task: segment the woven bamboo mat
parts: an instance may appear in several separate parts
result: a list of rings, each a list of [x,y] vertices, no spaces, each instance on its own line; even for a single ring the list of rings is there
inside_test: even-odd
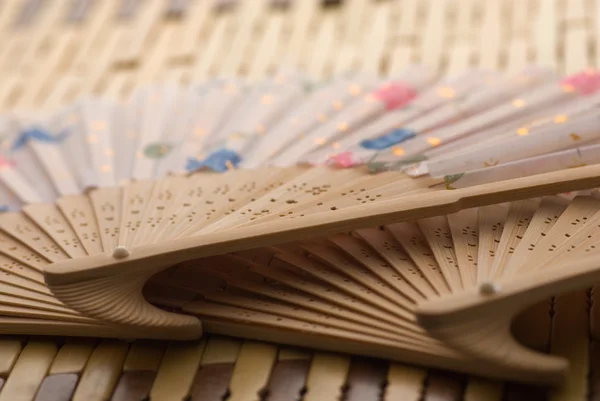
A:
[[[442,72],[458,72],[470,66],[515,70],[529,63],[546,65],[566,73],[597,65],[600,58],[596,38],[600,36],[600,0],[347,0],[343,1],[287,0],[4,0],[0,7],[0,108],[51,107],[87,93],[123,95],[134,87],[155,80],[196,81],[217,75],[241,75],[257,79],[282,64],[302,69],[316,78],[323,78],[348,69],[357,69],[384,74],[394,74],[410,63],[422,63]]]
[[[597,48],[600,35],[600,0],[352,0],[323,2],[310,0],[247,0],[243,1],[221,0],[5,0],[0,2],[0,111],[42,107],[53,108],[86,94],[125,96],[134,88],[149,82],[169,80],[186,84],[217,76],[244,76],[256,80],[280,65],[299,68],[318,79],[352,69],[392,76],[411,63],[421,63],[441,72],[457,72],[476,66],[513,71],[531,63],[545,65],[565,74],[600,65],[600,52]],[[596,366],[600,359],[595,345],[592,355],[583,359],[579,381],[552,393],[550,397],[536,391],[516,391],[510,384],[504,396],[506,400],[559,400],[572,401],[600,399]],[[428,394],[436,382],[457,384],[456,399],[442,385],[441,396],[425,396],[425,400],[481,401],[474,395],[479,382],[469,378],[452,379],[418,370],[426,384],[419,394]],[[13,358],[0,365],[0,382],[10,375],[25,354],[19,343]],[[395,373],[408,374],[408,368],[393,364],[383,376],[389,380]],[[386,400],[398,389],[393,381],[388,386]],[[117,365],[115,379],[120,374],[122,361],[115,359]],[[0,337],[0,348],[12,342]],[[333,399],[338,399],[342,390],[340,386]],[[129,345],[118,343],[126,351]],[[347,380],[340,376],[340,385]]]

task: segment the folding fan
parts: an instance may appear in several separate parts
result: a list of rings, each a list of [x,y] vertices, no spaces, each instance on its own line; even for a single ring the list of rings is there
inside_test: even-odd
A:
[[[600,177],[598,163],[595,147],[600,131],[594,123],[599,76],[591,70],[563,80],[534,67],[511,76],[479,71],[436,81],[424,68],[412,67],[401,77],[380,82],[352,74],[326,83],[308,85],[299,74],[286,73],[252,86],[232,80],[208,82],[188,89],[157,85],[141,89],[128,100],[83,99],[54,115],[28,111],[5,117],[0,195],[8,210],[0,216],[2,289],[0,330],[5,333],[122,336],[182,339],[198,337],[204,327],[212,331],[315,346],[367,354],[521,380],[552,381],[564,374],[565,363],[532,353],[514,354],[518,346],[507,334],[511,318],[525,306],[555,292],[591,285],[598,273],[593,261],[597,200],[582,193],[570,203],[566,196],[541,197],[599,187]],[[514,138],[524,140],[517,157],[508,156],[482,171],[473,160],[480,149],[515,147]],[[576,170],[564,165],[564,151],[579,156]],[[449,159],[470,168],[460,172],[437,164]],[[537,158],[547,160],[541,166],[531,161]]]

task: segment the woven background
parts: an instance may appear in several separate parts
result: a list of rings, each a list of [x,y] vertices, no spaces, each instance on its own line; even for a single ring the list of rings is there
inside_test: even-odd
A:
[[[132,87],[155,80],[196,81],[217,75],[242,75],[257,79],[281,64],[300,68],[319,79],[350,68],[386,74],[394,74],[410,63],[421,63],[442,72],[458,73],[470,66],[514,70],[530,63],[541,64],[566,73],[597,65],[600,55],[596,48],[600,27],[596,22],[600,13],[600,0],[348,0],[328,5],[314,0],[290,1],[248,0],[244,1],[180,0],[33,0],[25,1],[11,0],[0,2],[0,104],[2,108],[53,106],[70,100],[81,93],[126,94]]]

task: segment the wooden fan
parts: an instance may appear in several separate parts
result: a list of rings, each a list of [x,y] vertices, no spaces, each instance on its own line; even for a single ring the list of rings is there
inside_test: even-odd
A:
[[[312,121],[309,134],[288,135],[294,149],[290,164],[317,159],[339,137],[354,136],[362,150],[386,157],[386,152],[403,156],[396,146],[419,146],[422,135],[407,128],[385,133],[391,121],[437,121],[423,132],[450,129],[447,157],[454,142],[496,128],[500,120],[514,116],[524,120],[557,114],[544,103],[549,96],[570,112],[571,121],[583,143],[592,143],[600,132],[589,124],[596,97],[580,97],[597,76],[585,76],[583,82],[517,79],[482,88],[434,86],[421,95],[404,85],[389,83],[337,111],[328,85],[301,102],[296,91],[276,80],[247,91],[237,106],[215,102],[230,91],[230,84],[216,83],[217,92],[195,96],[172,88],[143,90],[126,106],[89,98],[63,113],[34,122],[28,114],[11,120],[18,128],[5,144],[7,150],[0,173],[2,200],[23,210],[0,214],[2,275],[1,328],[5,333],[123,336],[184,339],[201,335],[201,320],[212,331],[315,346],[367,354],[521,380],[549,382],[565,374],[565,362],[527,352],[510,338],[508,328],[512,317],[526,306],[554,293],[591,285],[599,274],[592,258],[596,199],[579,197],[568,206],[558,199],[525,200],[600,186],[600,167],[596,165],[564,170],[558,163],[537,167],[526,177],[510,179],[519,168],[505,169],[514,159],[488,170],[502,169],[503,179],[449,191],[446,187],[482,173],[471,169],[457,179],[420,173],[414,178],[395,168],[373,175],[374,165],[349,168],[296,166],[278,167],[280,155],[291,152],[287,146],[257,162],[273,138],[277,138],[299,118],[291,104],[299,101],[303,116],[315,112],[314,103],[325,93],[330,116],[324,122]],[[535,86],[526,101],[538,99],[539,105],[527,112],[510,97],[523,85]],[[538,153],[520,155],[527,164],[531,155],[556,159],[555,151],[571,151],[575,145],[557,142]],[[549,138],[570,136],[554,127],[565,122],[552,120],[536,127]],[[180,157],[194,147],[206,155],[196,155],[188,174],[181,174]],[[551,259],[524,246],[539,244],[539,249],[557,247]],[[357,161],[340,153],[327,158],[337,165]],[[529,259],[545,269],[543,276],[521,264]],[[463,156],[489,142],[479,140],[460,150]],[[404,160],[402,171],[424,168],[412,159]],[[598,153],[586,148],[582,157],[593,164]],[[344,100],[356,95],[344,77]],[[509,143],[502,130],[490,143]],[[169,119],[183,101],[184,117]],[[255,135],[240,135],[238,128],[255,127]],[[210,111],[197,117],[193,112],[200,103]],[[255,169],[234,168],[252,161],[262,166]],[[149,304],[142,290],[153,276],[145,295],[162,308]],[[573,218],[590,223],[568,227]],[[222,170],[223,165],[232,172],[219,173],[194,170]],[[271,108],[276,98],[288,106]],[[484,330],[499,327],[492,338]],[[233,118],[227,119],[227,107],[234,108]],[[422,78],[415,87],[425,86],[429,79]],[[426,141],[439,150],[442,142]],[[162,140],[177,137],[175,146]],[[553,258],[563,251],[568,258]],[[543,234],[556,241],[547,244]],[[261,106],[249,107],[259,98]],[[210,107],[224,107],[218,114]],[[375,128],[384,134],[372,136]]]
[[[239,333],[251,337],[382,357],[512,379],[546,382],[555,380],[565,373],[566,361],[533,352],[514,342],[509,331],[515,314],[559,291],[588,286],[598,278],[598,256],[590,256],[598,243],[599,200],[588,196],[580,196],[571,201],[556,196],[464,210],[453,214],[365,229],[318,239],[182,263],[154,277],[146,289],[147,298],[156,304],[178,308],[181,312],[199,316],[206,330],[223,333]],[[572,276],[585,271],[586,275],[576,279]]]

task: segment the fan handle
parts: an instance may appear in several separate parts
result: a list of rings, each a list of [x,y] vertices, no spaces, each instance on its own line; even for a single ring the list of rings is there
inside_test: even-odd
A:
[[[145,338],[180,340],[190,340],[199,338],[202,334],[202,326],[200,321],[194,317],[171,312],[155,307],[146,300],[142,292],[145,285],[155,271],[147,271],[141,274],[137,272],[92,279],[79,282],[53,285],[49,286],[54,295],[66,305],[86,315],[100,320],[108,324],[118,324],[120,331],[126,333],[130,329],[132,338],[138,338],[142,331]]]
[[[568,360],[531,350],[518,343],[511,333],[511,323],[515,317],[529,307],[557,295],[587,288],[600,281],[600,256],[592,255],[585,258],[564,264],[557,268],[551,267],[521,275],[518,279],[506,280],[499,279],[495,284],[496,291],[482,291],[480,287],[455,295],[425,302],[417,307],[416,314],[419,324],[435,338],[487,365],[493,365],[508,371],[519,372],[524,381],[555,384],[563,380],[568,370]]]

